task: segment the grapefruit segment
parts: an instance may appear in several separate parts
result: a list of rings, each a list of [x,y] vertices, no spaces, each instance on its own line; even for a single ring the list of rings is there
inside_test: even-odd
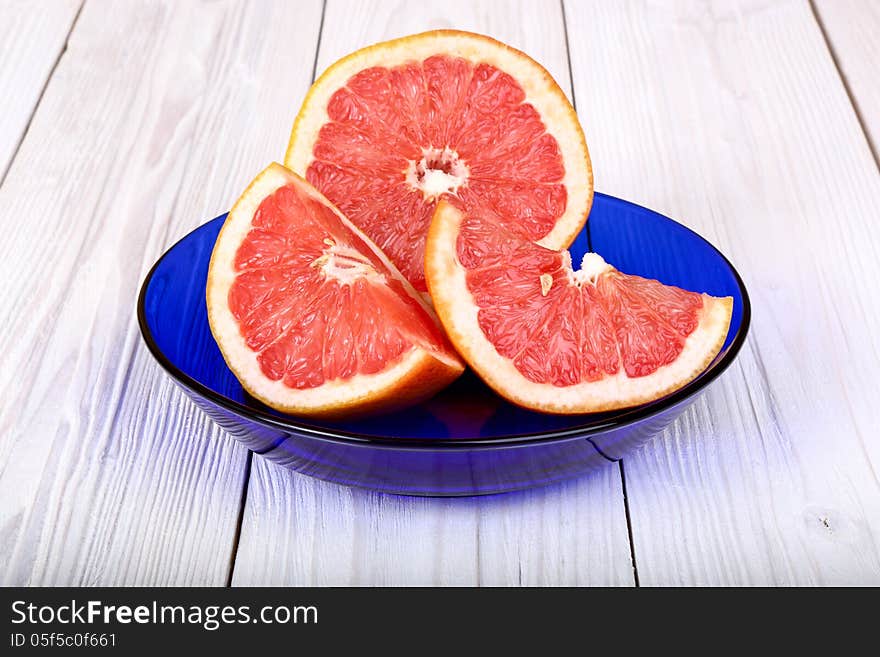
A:
[[[435,207],[440,200],[453,201],[468,211],[489,208],[522,227],[529,238],[553,249],[567,247],[584,225],[592,200],[592,172],[583,133],[570,102],[546,70],[525,54],[483,35],[442,29],[382,43],[357,51],[330,66],[311,88],[294,124],[284,164],[313,183],[383,250],[420,293],[427,290],[423,269],[425,239]]]
[[[500,395],[524,407],[551,413],[584,413],[612,410],[649,402],[677,390],[701,373],[715,358],[726,338],[732,311],[732,299],[699,294],[617,271],[595,253],[585,254],[580,270],[574,271],[568,251],[551,250],[537,243],[520,227],[489,213],[468,213],[442,200],[435,211],[427,240],[425,272],[436,311],[450,339],[469,365]]]
[[[206,293],[210,328],[231,370],[250,394],[279,411],[313,416],[348,417],[402,407],[426,398],[456,378],[465,369],[431,310],[384,254],[311,185],[280,165],[273,164],[258,175],[231,210],[218,237],[210,263]]]

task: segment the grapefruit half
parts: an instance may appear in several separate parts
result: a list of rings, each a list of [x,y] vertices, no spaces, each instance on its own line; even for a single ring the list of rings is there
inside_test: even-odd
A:
[[[206,290],[209,326],[229,367],[250,394],[279,411],[303,415],[342,418],[403,407],[429,397],[455,379],[465,367],[447,340],[433,312],[383,253],[315,188],[279,164],[272,164],[256,177],[231,210],[215,244],[209,268]]]
[[[474,370],[499,394],[522,407],[551,413],[570,414],[612,410],[649,402],[679,389],[705,369],[719,352],[727,335],[732,309],[732,297],[718,298],[664,285],[658,281],[620,273],[595,253],[586,253],[579,271],[573,270],[569,253],[545,248],[511,225],[489,215],[466,213],[448,203],[438,204],[427,240],[425,270],[434,306],[453,344]]]
[[[425,238],[437,202],[444,198],[467,210],[490,209],[518,225],[530,238],[552,249],[566,248],[583,227],[590,208],[593,190],[592,172],[584,135],[571,104],[548,72],[527,55],[487,36],[443,29],[372,45],[347,56],[329,67],[311,88],[294,123],[284,164],[313,183],[381,248],[420,292],[427,291],[423,270]]]

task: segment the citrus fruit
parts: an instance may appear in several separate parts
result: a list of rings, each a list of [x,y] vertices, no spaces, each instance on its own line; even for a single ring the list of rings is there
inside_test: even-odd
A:
[[[207,280],[207,305],[210,328],[231,370],[250,394],[276,410],[311,416],[348,417],[401,407],[427,398],[456,378],[465,367],[447,340],[431,309],[387,258],[321,194],[299,176],[274,163],[257,176],[231,209],[213,249]]]
[[[732,311],[732,299],[699,294],[617,271],[595,253],[585,254],[580,270],[574,272],[569,253],[545,248],[511,225],[487,214],[467,214],[447,202],[439,203],[427,240],[425,269],[433,303],[451,341],[474,370],[500,395],[521,406],[551,413],[585,413],[623,408],[655,400],[685,385],[707,367],[724,344]]]
[[[445,30],[424,33],[377,44],[358,51],[331,65],[311,88],[295,121],[285,159],[286,166],[308,178],[387,254],[418,291],[426,292],[423,267],[425,237],[438,199],[449,199],[467,209],[490,208],[518,225],[529,237],[551,248],[566,248],[582,228],[592,201],[592,173],[584,135],[570,102],[547,71],[524,53],[482,35]]]

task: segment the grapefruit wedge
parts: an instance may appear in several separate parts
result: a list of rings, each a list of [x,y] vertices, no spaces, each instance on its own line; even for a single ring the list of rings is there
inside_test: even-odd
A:
[[[313,183],[381,248],[420,292],[427,291],[423,270],[425,238],[437,202],[446,198],[470,212],[485,207],[503,216],[534,240],[552,249],[567,247],[583,227],[592,202],[592,171],[583,133],[571,104],[548,72],[525,54],[486,36],[442,29],[381,43],[359,50],[330,66],[311,88],[294,123],[284,164]]]
[[[595,253],[587,253],[579,271],[573,270],[569,253],[545,248],[511,225],[490,215],[464,213],[450,203],[439,203],[427,239],[425,270],[434,306],[453,344],[474,370],[499,394],[522,407],[550,413],[568,414],[607,411],[649,402],[675,391],[693,379],[709,365],[724,343],[732,313],[732,299],[690,292],[652,280],[620,273]]]
[[[322,195],[299,176],[274,163],[258,175],[232,208],[218,237],[209,266],[206,295],[210,328],[230,369],[251,395],[281,412],[333,418],[350,417],[403,407],[429,397],[455,379],[465,367],[447,340],[432,311],[388,259]]]

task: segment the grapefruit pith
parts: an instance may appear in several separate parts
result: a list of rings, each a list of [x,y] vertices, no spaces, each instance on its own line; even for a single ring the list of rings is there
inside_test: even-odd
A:
[[[447,199],[467,210],[490,209],[518,225],[530,238],[550,248],[566,248],[582,228],[592,203],[592,171],[583,132],[570,102],[547,71],[527,55],[489,37],[442,29],[377,44],[351,54],[329,67],[311,88],[295,121],[284,164],[309,179],[386,253],[420,293],[427,290],[423,272],[425,237],[438,200]]]
[[[469,214],[441,201],[435,213],[427,240],[425,270],[434,306],[453,344],[473,369],[500,395],[521,406],[550,413],[587,413],[624,408],[658,399],[684,386],[708,366],[724,344],[732,312],[732,299],[695,293],[615,270],[596,253],[586,253],[580,270],[574,272],[569,253],[545,248],[508,224],[486,214]]]
[[[210,263],[206,293],[210,328],[231,370],[250,394],[277,410],[303,415],[342,418],[402,407],[427,398],[456,378],[465,368],[444,335],[431,309],[387,258],[321,194],[301,178],[280,165],[272,164],[256,177],[231,210],[218,237]]]

